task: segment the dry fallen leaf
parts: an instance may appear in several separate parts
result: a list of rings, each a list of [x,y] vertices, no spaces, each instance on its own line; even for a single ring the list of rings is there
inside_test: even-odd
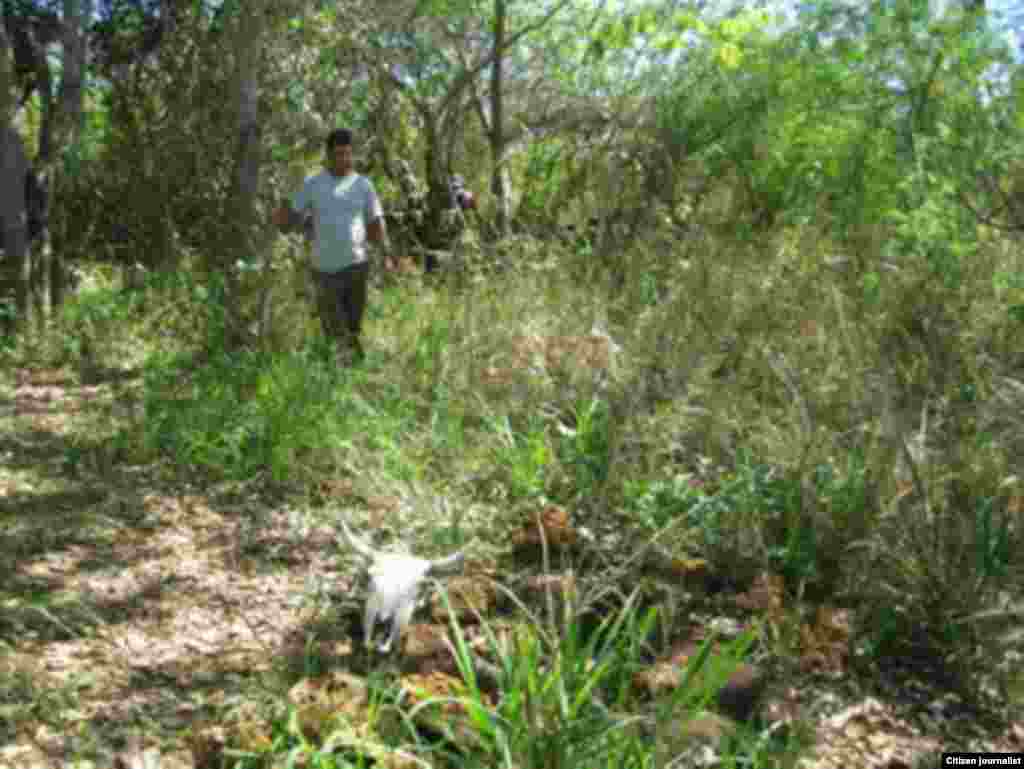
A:
[[[762,572],[756,579],[749,590],[736,596],[735,603],[741,608],[753,611],[763,611],[771,614],[781,611],[784,605],[785,591],[785,582],[783,576]]]
[[[496,589],[489,580],[472,575],[449,578],[446,583],[447,605],[438,591],[431,595],[431,613],[435,621],[447,622],[449,618],[449,605],[462,624],[475,624],[481,615],[486,615],[492,610],[497,601]]]
[[[842,670],[847,660],[851,630],[850,611],[826,606],[818,606],[813,624],[803,624],[800,629],[801,643],[801,668],[806,671],[816,670],[834,672]]]
[[[524,527],[515,536],[514,540],[517,545],[541,545],[543,531],[543,539],[548,546],[561,547],[572,545],[577,542],[578,536],[570,521],[570,515],[565,509],[555,505],[550,505],[524,523]]]

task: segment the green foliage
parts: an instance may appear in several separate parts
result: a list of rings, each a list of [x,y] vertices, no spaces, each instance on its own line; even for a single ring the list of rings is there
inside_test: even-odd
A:
[[[51,365],[71,364],[84,372],[107,366],[121,365],[132,355],[133,337],[138,319],[145,309],[145,299],[141,294],[122,291],[111,277],[109,271],[89,266],[82,271],[82,284],[59,309],[52,324],[42,336],[24,338],[24,342]],[[5,337],[0,343],[0,350],[6,344],[13,353],[17,340],[13,337]],[[0,328],[3,328],[3,309],[9,306],[13,317],[14,306],[0,300]]]
[[[262,769],[280,765],[309,767],[313,769],[367,769],[380,763],[359,749],[360,745],[371,744],[372,748],[386,754],[389,746],[384,742],[365,738],[367,734],[374,735],[388,732],[383,726],[384,716],[398,707],[401,696],[399,688],[382,675],[373,675],[368,679],[366,711],[367,720],[357,729],[342,712],[333,712],[327,707],[300,712],[300,708],[291,705],[279,707],[268,727],[268,734],[262,739],[258,751],[246,744],[225,751],[225,759],[233,759],[225,765],[231,769]]]
[[[991,675],[990,660],[1004,653],[1008,641],[982,620],[1008,620],[1015,611],[1010,607],[994,608],[991,598],[1015,568],[1019,568],[1020,533],[1015,530],[1005,501],[986,494],[973,502],[970,510],[961,510],[955,496],[932,514],[928,527],[922,526],[919,512],[897,529],[886,528],[875,536],[870,564],[871,581],[861,580],[864,600],[859,609],[863,631],[857,645],[866,655],[882,666],[923,668],[969,697],[978,696],[981,689],[980,672]]]
[[[109,286],[82,292],[61,309],[61,323],[68,332],[60,336],[65,342],[65,352],[72,359],[79,359],[95,344],[114,345],[118,336],[124,333],[124,328],[138,304],[138,298]]]
[[[573,415],[574,427],[561,429],[562,436],[558,446],[558,455],[562,464],[568,468],[574,480],[575,493],[582,497],[592,497],[608,479],[610,469],[611,453],[609,439],[609,415],[607,402],[594,398],[587,401],[581,401],[576,404]]]
[[[657,621],[656,609],[640,610],[635,591],[618,610],[606,616],[595,631],[585,634],[570,608],[550,626],[540,624],[518,625],[507,641],[500,641],[494,629],[486,622],[482,626],[488,645],[488,657],[497,660],[500,698],[493,708],[480,686],[468,641],[451,612],[456,659],[467,691],[460,699],[475,737],[473,751],[456,761],[456,765],[468,767],[617,767],[650,767],[653,746],[640,721],[625,715],[634,700],[633,683],[635,674],[644,668],[644,646]],[[750,633],[712,656],[710,639],[689,664],[673,693],[656,703],[657,723],[674,721],[708,704],[728,679],[749,647]],[[439,699],[417,705],[416,711],[444,704]]]
[[[514,430],[508,414],[491,420],[491,428],[499,442],[495,450],[496,466],[502,469],[511,499],[526,499],[538,497],[544,491],[547,472],[551,464],[553,455],[544,423],[538,419],[532,420],[521,434]]]
[[[548,218],[550,204],[556,200],[562,191],[562,185],[566,182],[565,161],[562,150],[556,143],[532,144],[527,151],[524,172],[526,182],[520,207],[520,215],[529,220],[544,220]]]
[[[65,715],[76,707],[79,690],[89,688],[88,675],[73,675],[61,682],[50,680],[41,683],[36,676],[4,666],[0,668],[0,713],[3,717],[0,721],[0,738],[9,743],[16,739],[19,727],[42,723],[58,732],[72,728]]]
[[[1013,322],[1024,324],[1024,275],[1005,272],[997,272],[993,277],[993,287],[1000,299],[1005,302],[1006,313]]]
[[[625,504],[643,525],[653,530],[678,525],[697,533],[699,546],[712,555],[731,549],[741,528],[755,528],[765,533],[766,550],[760,554],[775,571],[796,582],[820,580],[820,561],[823,556],[838,558],[840,553],[823,553],[812,522],[801,521],[802,493],[800,481],[768,465],[751,461],[747,452],[740,452],[740,460],[734,470],[710,481],[684,474],[668,479],[648,481],[628,481],[625,486]],[[823,463],[812,469],[811,480],[817,504],[841,530],[856,525],[870,502],[863,452],[853,451],[848,455],[846,467],[840,472],[832,463]]]
[[[988,582],[1007,576],[1013,564],[1013,538],[1011,534],[1011,518],[1007,515],[1001,515],[996,512],[996,499],[990,496],[979,500],[974,512],[975,530],[973,539],[976,553],[975,569],[982,580]]]
[[[991,155],[963,152],[979,133],[976,121],[984,73],[1003,58],[1000,49],[976,33],[974,19],[953,12],[932,25],[924,8],[911,9],[898,2],[894,13],[833,13],[826,6],[810,12],[792,31],[774,38],[758,33],[767,22],[755,12],[713,25],[694,25],[705,46],[693,49],[677,66],[669,85],[659,96],[659,122],[708,165],[710,174],[738,171],[746,202],[763,216],[781,213],[791,222],[814,218],[822,199],[830,200],[827,220],[843,238],[866,222],[879,222],[895,209],[906,210],[910,205],[900,185],[918,162],[939,175],[942,186],[975,182],[965,167]],[[963,210],[938,194],[929,199],[953,213],[951,228],[962,223]],[[927,142],[943,131],[948,128],[943,148]],[[822,37],[830,39],[827,50],[820,48]],[[743,77],[731,74],[738,67]]]
[[[153,65],[133,69],[96,99],[83,153],[63,159],[74,165],[73,189],[66,191],[62,228],[83,234],[70,251],[164,267],[134,292],[103,285],[83,292],[60,313],[52,360],[129,360],[124,344],[142,338],[150,353],[141,396],[145,416],[109,443],[120,456],[138,429],[141,443],[169,465],[206,480],[264,478],[282,483],[316,481],[339,471],[366,479],[366,489],[414,479],[461,498],[468,529],[479,510],[491,521],[550,496],[617,517],[586,522],[594,530],[615,530],[623,506],[648,534],[677,526],[691,543],[736,572],[749,560],[794,582],[832,588],[835,566],[860,600],[861,648],[875,662],[983,663],[974,617],[1001,593],[1019,591],[1020,532],[1005,498],[1021,452],[1020,337],[1024,333],[1024,282],[1017,242],[1000,228],[1018,226],[1023,122],[1019,70],[1004,94],[988,79],[992,64],[1006,63],[968,15],[929,16],[925,3],[893,2],[890,10],[813,3],[791,31],[778,32],[760,11],[744,10],[726,19],[634,3],[626,10],[581,3],[507,52],[509,104],[531,116],[533,93],[521,93],[542,74],[556,116],[560,106],[613,116],[571,136],[547,125],[513,147],[507,166],[527,225],[588,212],[567,211],[566,201],[599,204],[616,228],[631,219],[633,205],[650,217],[605,250],[626,277],[612,297],[596,280],[589,233],[568,249],[520,237],[493,247],[506,256],[507,276],[489,275],[458,299],[443,288],[391,287],[371,299],[366,367],[340,373],[325,343],[306,339],[306,306],[289,299],[277,321],[298,341],[281,352],[248,350],[227,285],[214,270],[229,209],[235,121],[218,20],[184,10],[178,32]],[[468,62],[489,44],[491,3],[439,0],[418,4],[416,22],[399,29],[373,17],[359,42],[338,5],[280,20],[261,83],[267,117],[265,205],[320,158],[322,126],[340,120],[375,131],[374,158],[423,155],[428,137],[417,108],[425,104],[459,126],[448,140],[481,177],[486,167],[469,149],[487,138],[450,97]],[[536,623],[517,632],[510,647],[483,625],[501,674],[502,696],[495,704],[481,696],[473,677],[468,641],[457,633],[476,752],[451,761],[468,766],[651,766],[650,734],[621,711],[637,712],[628,682],[649,661],[646,645],[655,611],[615,611],[595,634],[571,620]],[[529,325],[532,333],[609,319],[625,361],[613,375],[622,385],[596,398],[565,381],[528,372],[512,383],[481,382],[480,370],[510,352],[502,346]],[[275,723],[272,752],[243,760],[331,767],[365,760],[306,741],[291,712]],[[908,415],[939,412],[929,437],[950,455],[923,467],[910,493],[894,470]],[[353,78],[347,60],[398,62],[404,88],[417,99],[392,113],[387,78]],[[710,690],[692,671],[658,718],[707,704]],[[67,441],[61,470],[72,476],[87,474],[89,441]],[[703,479],[662,470],[710,453],[721,470]],[[779,351],[791,383],[764,374],[762,350]],[[545,9],[515,3],[516,22],[532,21]],[[878,379],[896,379],[898,392],[880,398]],[[244,294],[263,274],[247,270],[240,278]],[[717,665],[706,645],[693,668]],[[657,376],[635,361],[657,359]]]
[[[919,162],[916,170],[899,186],[905,205],[887,212],[886,217],[891,226],[892,237],[886,245],[884,254],[898,263],[906,263],[906,260],[919,261],[946,289],[954,291],[960,288],[963,279],[964,263],[974,257],[977,248],[976,221],[972,215],[956,202],[954,182],[925,170]],[[926,154],[932,142],[920,139],[921,152]]]
[[[190,376],[186,385],[181,388],[181,374],[188,360],[170,358],[154,360],[147,370],[145,408],[145,445],[197,471],[241,479],[268,473],[276,482],[292,479],[312,450],[324,447],[324,425],[333,423],[334,410],[352,406],[336,394],[336,379],[329,367],[312,355],[299,353],[271,358],[249,351],[218,353]]]
[[[857,536],[856,528],[857,522],[873,505],[866,461],[863,449],[856,447],[847,452],[845,466],[840,471],[834,463],[824,463],[815,467],[812,474],[817,501],[841,530],[852,530],[853,536]]]
[[[443,357],[450,342],[451,329],[445,319],[439,319],[424,328],[422,333],[418,335],[412,361],[413,368],[422,381],[435,383],[442,374],[443,362]]]
[[[718,537],[719,516],[728,512],[728,507],[713,494],[703,491],[703,482],[696,478],[683,475],[666,480],[646,481],[625,481],[626,503],[642,524],[656,530],[667,526],[684,517],[688,522],[700,524],[705,530],[705,540],[713,541]]]
[[[9,297],[0,298],[0,327],[4,332],[0,337],[0,352],[9,352],[13,350],[16,344],[16,339],[14,335],[7,333],[7,330],[15,328],[17,317],[17,311],[14,299]]]
[[[225,346],[227,326],[222,283],[213,278],[206,284],[192,284],[189,299],[196,313],[206,316],[202,324],[206,351],[197,363],[194,353],[163,350],[153,353],[145,366],[143,446],[173,459],[184,467],[204,475],[240,479],[262,476],[279,483],[307,480],[317,467],[332,464],[332,454],[363,444],[383,457],[389,456],[410,406],[399,398],[383,398],[371,408],[357,392],[362,375],[348,372],[336,364],[333,346],[321,337],[283,353]]]
[[[724,516],[746,516],[756,513],[774,517],[786,514],[799,506],[799,484],[783,476],[775,469],[767,465],[752,463],[744,459],[739,463],[734,471],[723,475],[710,484],[692,477],[677,476],[671,480],[652,482],[635,498],[636,509],[644,516],[649,525],[661,527],[670,524],[680,516],[684,515],[689,525],[702,529],[705,544],[719,545],[725,524]]]

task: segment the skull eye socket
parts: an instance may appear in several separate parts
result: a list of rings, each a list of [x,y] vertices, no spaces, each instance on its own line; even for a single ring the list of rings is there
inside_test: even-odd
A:
[[[395,619],[392,615],[375,617],[371,627],[365,629],[367,640],[378,647],[387,644],[390,640],[393,631]]]

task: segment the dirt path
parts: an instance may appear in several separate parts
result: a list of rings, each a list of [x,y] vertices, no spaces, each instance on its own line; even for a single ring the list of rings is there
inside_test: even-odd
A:
[[[236,488],[215,500],[161,483],[158,466],[134,467],[119,461],[109,436],[119,397],[113,385],[78,386],[59,372],[19,372],[0,394],[0,735],[0,765],[18,769],[70,765],[87,757],[103,767],[117,750],[136,739],[157,744],[240,697],[291,648],[299,655],[318,609],[309,602],[317,584],[337,589],[341,579],[329,530],[307,530],[289,510],[272,510],[255,495]]]

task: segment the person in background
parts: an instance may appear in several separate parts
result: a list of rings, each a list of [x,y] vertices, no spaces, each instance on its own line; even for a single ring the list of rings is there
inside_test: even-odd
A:
[[[466,227],[466,212],[477,209],[475,195],[466,188],[464,178],[460,175],[454,175],[448,181],[449,201],[440,213],[434,232],[428,235],[431,248],[426,251],[424,265],[425,273],[430,274],[436,271],[439,265],[435,250],[449,250]]]
[[[384,252],[386,269],[392,267],[382,206],[371,180],[354,171],[352,130],[342,128],[332,131],[326,138],[326,163],[323,171],[306,179],[302,187],[290,201],[273,211],[272,222],[283,231],[297,231],[308,225],[307,218],[312,220],[313,240],[311,267],[317,295],[318,312],[325,334],[335,342],[340,362],[361,361],[365,355],[360,339],[362,322],[367,298],[370,261],[366,242],[374,243]]]
[[[451,181],[451,189],[454,197],[454,201],[463,212],[476,209],[476,201],[473,192],[466,188],[464,178],[460,175],[455,175]]]

